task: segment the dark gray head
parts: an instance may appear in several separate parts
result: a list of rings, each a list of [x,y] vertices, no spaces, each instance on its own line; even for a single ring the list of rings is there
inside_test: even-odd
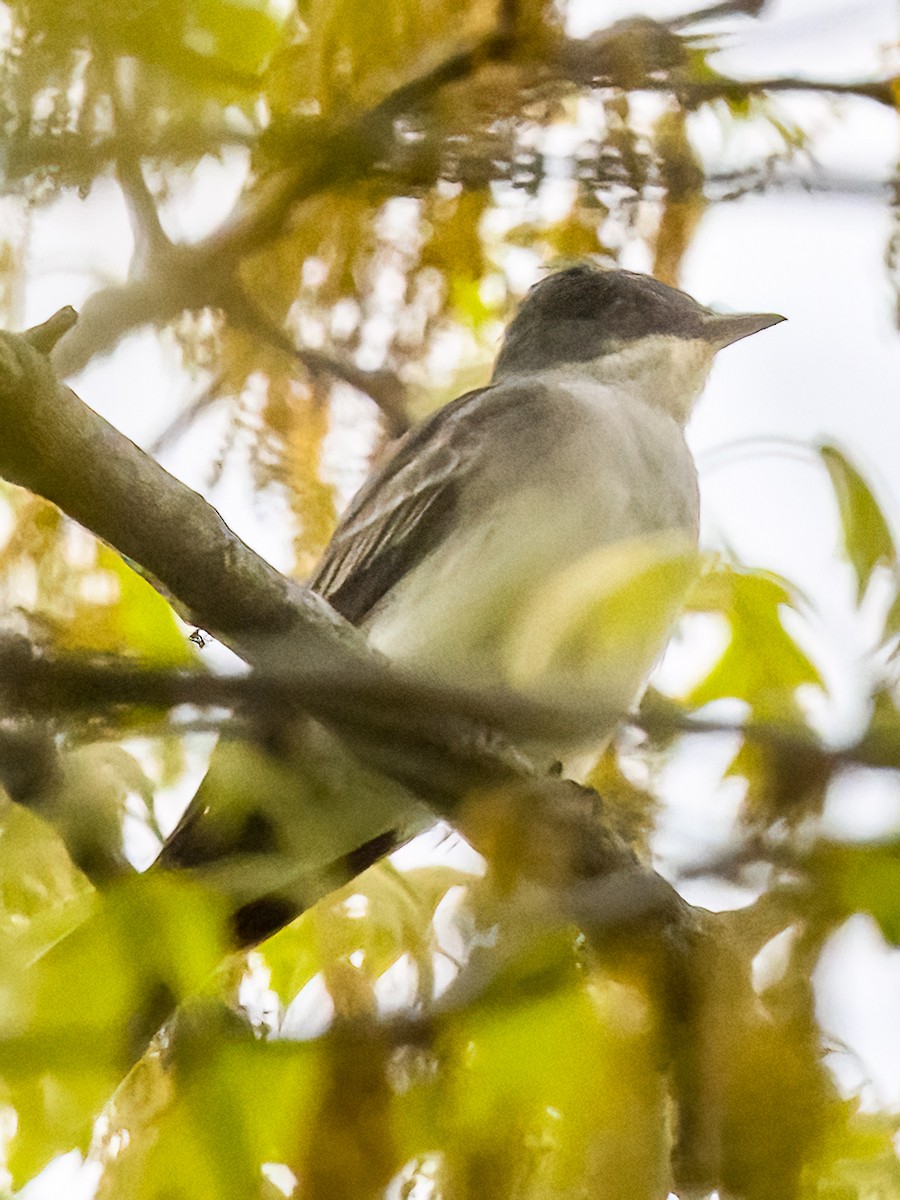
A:
[[[683,292],[646,275],[618,269],[600,269],[586,263],[549,275],[532,288],[509,327],[495,367],[495,376],[528,373],[595,359],[654,336],[709,344],[710,356],[717,350],[785,319],[777,314],[717,315]]]

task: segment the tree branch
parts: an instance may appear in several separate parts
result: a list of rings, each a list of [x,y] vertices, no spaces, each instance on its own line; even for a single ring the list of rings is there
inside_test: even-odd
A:
[[[32,348],[27,339],[0,332],[0,421],[7,432],[0,445],[0,475],[56,503],[63,511],[147,570],[168,594],[177,597],[190,620],[212,631],[250,661],[271,661],[273,643],[285,637],[305,644],[309,630],[329,631],[324,637],[336,658],[362,640],[324,601],[280,574],[236,536],[207,502],[172,476],[56,380],[48,360]],[[56,330],[72,320],[70,314],[50,319]],[[29,336],[45,342],[45,334],[32,332]]]
[[[220,392],[224,377],[222,373],[217,373],[204,389],[164,427],[148,448],[151,456],[158,457],[190,430],[203,413],[208,411],[225,398]]]
[[[155,256],[152,271],[131,283],[98,292],[85,303],[80,324],[60,343],[53,360],[62,377],[78,372],[93,356],[109,352],[130,330],[143,323],[168,321],[181,311],[219,305],[228,293],[239,261],[283,233],[294,210],[312,196],[362,178],[379,164],[389,162],[396,147],[396,121],[425,110],[444,88],[472,78],[485,63],[517,60],[530,72],[544,73],[560,84],[671,92],[688,104],[789,90],[861,97],[894,106],[893,81],[849,82],[805,80],[791,77],[752,81],[721,79],[697,81],[685,74],[687,63],[684,39],[676,33],[677,19],[667,25],[643,18],[622,21],[584,40],[562,39],[549,58],[534,55],[525,37],[521,45],[515,27],[515,5],[502,9],[500,28],[473,47],[453,55],[420,76],[401,84],[369,111],[337,119],[305,119],[264,133],[260,145],[277,162],[291,164],[274,169],[241,201],[233,216],[204,240]],[[728,1],[707,11],[711,17],[732,4]],[[686,14],[689,23],[703,18],[702,11]],[[737,8],[754,10],[758,4],[734,2]]]
[[[233,325],[261,339],[304,367],[314,376],[325,374],[352,387],[372,399],[381,412],[388,435],[393,439],[402,436],[410,427],[405,404],[403,384],[394,373],[386,370],[364,370],[347,361],[313,348],[295,346],[290,337],[267,316],[242,288],[234,292],[225,309],[225,315]]]
[[[855,96],[873,101],[890,108],[896,107],[895,86],[893,79],[865,81],[844,81],[808,80],[798,77],[772,77],[749,81],[734,80],[726,78],[702,81],[673,77],[667,80],[646,79],[639,90],[675,93],[683,102],[696,105],[701,102],[718,99],[741,101],[768,93],[792,92],[841,96]]]
[[[277,669],[261,667],[246,675],[216,675],[205,672],[145,667],[125,661],[70,655],[42,654],[21,638],[0,639],[0,695],[11,710],[31,715],[59,712],[94,712],[122,705],[169,709],[185,704],[201,708],[248,708],[275,720],[286,711],[303,710],[320,719],[377,731],[379,736],[402,736],[403,729],[439,744],[448,712],[461,714],[474,723],[493,726],[504,736],[528,740],[543,732],[565,739],[567,733],[618,720],[660,739],[677,735],[741,737],[778,755],[814,759],[827,770],[846,768],[892,769],[900,759],[900,735],[890,729],[847,746],[833,749],[815,740],[808,729],[760,721],[736,721],[699,718],[675,705],[651,704],[635,716],[594,703],[548,704],[507,691],[473,691],[431,682],[395,669],[361,673],[356,662],[294,661]],[[733,860],[719,858],[701,870],[725,872]]]
[[[506,721],[517,734],[552,727],[552,713],[522,701],[436,688],[391,667],[367,647],[361,634],[337,615],[321,597],[280,574],[233,533],[205,500],[172,476],[56,380],[48,362],[24,338],[0,333],[0,422],[9,433],[0,443],[0,475],[46,498],[142,568],[192,623],[210,631],[252,665],[275,676],[297,670],[308,680],[331,678],[338,691],[329,697],[323,683],[309,711],[354,734],[358,746],[388,774],[398,770],[405,781],[446,794],[476,780],[494,779],[523,761],[492,731],[492,719]],[[57,334],[72,316],[53,318]],[[435,754],[445,762],[447,779],[436,767]],[[46,340],[46,326],[32,336]]]
[[[116,172],[129,214],[135,247],[129,273],[139,278],[152,268],[154,258],[169,248],[171,244],[162,226],[156,204],[147,185],[139,160],[128,147],[124,147],[116,159]]]
[[[721,0],[721,2],[683,14],[664,22],[669,29],[676,31],[707,21],[738,15],[756,18],[760,16],[768,0]]]

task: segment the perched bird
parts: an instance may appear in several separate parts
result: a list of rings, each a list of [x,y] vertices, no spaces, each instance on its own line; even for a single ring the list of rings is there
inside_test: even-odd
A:
[[[717,315],[685,294],[644,275],[581,265],[547,276],[532,289],[507,330],[490,384],[449,404],[409,434],[359,492],[327,547],[311,585],[392,660],[439,679],[473,686],[535,688],[544,696],[590,684],[584,695],[599,695],[606,713],[582,742],[525,745],[538,767],[596,747],[640,690],[670,633],[692,573],[698,530],[697,474],[683,428],[719,349],[784,319],[774,314]],[[296,755],[226,741],[218,747],[202,786],[159,856],[159,866],[205,869],[234,902],[236,938],[244,946],[257,941],[389,851],[428,816],[414,807],[409,792],[346,754],[344,745],[321,725],[298,722]]]
[[[490,384],[448,404],[405,438],[357,494],[330,543],[311,583],[342,615],[365,630],[371,644],[397,662],[467,685],[514,684],[529,676],[530,662],[547,660],[540,639],[564,636],[552,630],[559,607],[580,590],[579,563],[602,593],[605,573],[620,579],[662,557],[696,551],[699,506],[696,470],[683,430],[718,350],[784,319],[775,313],[718,315],[675,288],[642,274],[581,264],[548,276],[531,289],[505,334]],[[597,632],[594,668],[586,673],[560,655],[548,682],[562,688],[589,678],[603,684],[603,699],[611,710],[631,703],[665,644],[691,574],[676,570],[668,575],[670,596],[635,593],[650,616],[634,613],[634,631],[604,644],[602,629]]]

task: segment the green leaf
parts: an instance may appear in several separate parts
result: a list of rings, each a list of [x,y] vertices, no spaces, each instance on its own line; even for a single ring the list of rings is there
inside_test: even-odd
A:
[[[869,486],[840,450],[833,445],[821,445],[819,454],[828,472],[840,511],[844,552],[856,575],[857,583],[857,598],[860,602],[866,591],[873,571],[878,564],[884,563],[896,568],[897,562],[896,548],[888,523]]]
[[[679,531],[667,531],[653,536],[629,540],[593,551],[549,580],[528,601],[511,630],[505,650],[507,676],[515,686],[570,693],[574,689],[589,689],[612,708],[627,705],[666,644],[699,564],[697,551]]]
[[[254,74],[259,72],[282,40],[285,19],[275,11],[273,6],[261,0],[194,0],[188,9],[188,26],[186,30],[186,40],[207,57],[226,62],[235,68]]]
[[[797,609],[798,595],[787,582],[772,574],[718,562],[701,579],[688,600],[688,611],[720,614],[729,622],[731,637],[721,657],[707,677],[694,687],[686,698],[687,702],[698,707],[722,698],[735,698],[746,702],[757,718],[783,720],[796,718],[795,692],[802,685],[825,686],[818,669],[785,629],[781,617],[782,609]]]
[[[98,544],[96,568],[107,575],[113,584],[114,595],[110,603],[85,606],[74,621],[58,630],[60,649],[100,651],[106,653],[121,653],[141,658],[148,665],[173,667],[196,665],[196,656],[168,601],[122,559],[118,554],[102,544]]]
[[[109,890],[88,919],[25,969],[6,975],[0,1018],[0,1073],[18,1115],[18,1128],[10,1150],[10,1169],[20,1185],[53,1156],[87,1143],[95,1115],[152,1036],[181,999],[200,990],[228,949],[225,906],[219,897],[180,877],[154,873],[132,879]]]
[[[74,866],[58,833],[44,820],[26,808],[3,799],[0,804],[0,939],[8,937],[25,950],[28,958],[40,952],[79,923],[91,906],[93,890],[83,875]],[[6,1008],[2,989],[8,981],[5,976],[0,983],[0,1013]]]
[[[888,641],[893,637],[900,633],[900,590],[899,588],[885,616],[884,629],[884,640]],[[900,650],[899,646],[893,653],[892,657],[896,658]]]
[[[117,20],[92,21],[88,27],[90,36],[134,55],[140,65],[151,65],[190,87],[191,91],[223,100],[240,100],[260,89],[261,72],[282,39],[285,21],[266,4],[250,0],[153,0],[150,4],[139,6],[116,6]]]
[[[664,1113],[666,1102],[663,1076],[654,1060],[652,1008],[640,989],[595,977],[589,987],[566,985],[536,1000],[525,997],[515,1005],[484,1005],[460,1015],[452,1032],[461,1058],[455,1071],[446,1070],[442,1085],[447,1094],[441,1106],[448,1158],[477,1173],[485,1195],[601,1195],[610,1200],[637,1200],[665,1194],[668,1148]],[[513,1184],[528,1184],[522,1193]]]
[[[885,939],[893,946],[900,946],[900,838],[870,845],[849,845],[827,841],[815,849],[809,863],[810,873],[822,889],[828,904],[836,909],[839,919],[860,912],[870,915],[877,923]]]
[[[848,1103],[844,1106],[844,1117],[829,1130],[815,1161],[805,1170],[800,1193],[802,1200],[868,1200],[877,1196],[881,1200],[900,1200],[900,1166],[895,1147],[899,1119],[893,1114],[859,1112],[857,1103]]]
[[[321,1087],[323,1049],[321,1043],[266,1042],[254,1037],[252,1030],[222,1004],[206,1002],[190,1004],[173,1025],[166,1061],[148,1055],[119,1090],[108,1118],[109,1128],[99,1152],[106,1158],[103,1195],[127,1196],[131,1200],[158,1200],[163,1196],[190,1197],[194,1200],[242,1200],[271,1194],[263,1188],[262,1165],[271,1162],[296,1165],[314,1131],[312,1120]]]

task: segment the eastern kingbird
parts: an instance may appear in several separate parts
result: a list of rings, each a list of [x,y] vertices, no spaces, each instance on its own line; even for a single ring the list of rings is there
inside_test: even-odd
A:
[[[311,583],[344,617],[365,629],[370,643],[391,659],[456,683],[491,685],[509,683],[508,639],[537,591],[593,553],[673,535],[696,549],[699,505],[696,470],[683,429],[719,349],[785,319],[775,314],[718,315],[682,292],[643,274],[580,265],[549,275],[532,288],[505,334],[490,384],[454,400],[409,434],[357,494],[328,546]],[[665,643],[683,596],[677,595],[637,650],[629,643],[629,661],[605,664],[615,679],[602,699],[626,708],[634,700]]]

